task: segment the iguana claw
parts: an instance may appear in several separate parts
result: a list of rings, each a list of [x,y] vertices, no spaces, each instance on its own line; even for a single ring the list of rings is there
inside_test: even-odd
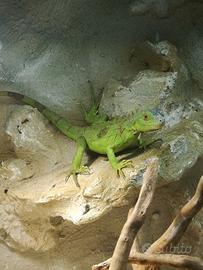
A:
[[[83,166],[85,165],[81,166],[77,172],[77,174],[90,174],[90,170],[89,170],[88,166]]]
[[[133,165],[131,160],[122,160],[122,161],[118,163],[117,168],[117,172],[118,176],[119,176],[123,175],[121,176],[125,177],[125,175],[122,169],[127,167],[131,167],[132,169]]]
[[[82,166],[77,170],[73,170],[75,169],[70,170],[69,174],[66,176],[65,181],[66,182],[67,182],[72,174],[73,178],[73,179],[76,185],[76,186],[80,188],[80,187],[77,177],[78,179],[78,174],[90,174],[90,172],[88,166]]]

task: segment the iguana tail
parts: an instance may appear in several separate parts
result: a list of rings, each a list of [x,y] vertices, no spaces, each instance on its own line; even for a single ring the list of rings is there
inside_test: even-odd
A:
[[[74,140],[78,140],[76,139],[80,136],[81,130],[83,128],[73,126],[67,121],[63,118],[61,117],[57,114],[47,108],[47,107],[33,99],[18,93],[6,91],[0,91],[0,96],[8,96],[16,99],[17,100],[29,105],[33,107],[38,109],[45,117],[46,118],[64,134],[68,137]]]

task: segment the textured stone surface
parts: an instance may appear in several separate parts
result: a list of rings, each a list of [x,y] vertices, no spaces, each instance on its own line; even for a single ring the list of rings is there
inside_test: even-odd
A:
[[[155,140],[162,140],[162,145],[158,155],[160,158],[160,176],[166,181],[171,181],[178,180],[184,171],[194,165],[197,160],[203,153],[203,109],[200,91],[197,95],[192,97],[187,87],[192,85],[186,66],[177,54],[176,48],[171,44],[165,41],[155,44],[147,42],[141,45],[137,53],[140,60],[148,63],[147,69],[139,72],[136,77],[127,82],[121,82],[114,80],[109,82],[103,92],[99,110],[111,117],[125,116],[145,110],[151,110],[159,117],[164,120],[164,126],[161,131],[142,135],[142,139],[149,143]]]
[[[109,82],[104,90],[100,106],[100,111],[104,112],[111,117],[115,117],[124,116],[133,112],[138,112],[143,110],[143,108],[146,110],[155,109],[163,103],[164,97],[166,90],[173,90],[173,85],[176,81],[176,72],[170,72],[166,73],[150,70],[140,71],[136,77],[125,87],[120,81],[112,80]],[[168,84],[172,81],[172,86],[169,88]],[[154,97],[158,97],[155,100]]]
[[[1,187],[4,192],[2,199],[0,215],[2,221],[0,226],[4,240],[10,247],[15,248],[21,251],[34,251],[43,252],[56,246],[59,240],[56,233],[62,233],[63,229],[67,230],[65,234],[70,233],[74,225],[77,226],[95,221],[110,211],[112,207],[123,206],[135,198],[130,199],[130,194],[137,193],[136,187],[139,189],[144,171],[150,158],[155,155],[155,151],[150,150],[133,159],[134,169],[125,169],[126,177],[117,177],[116,173],[111,167],[106,158],[101,157],[92,162],[90,169],[91,175],[81,175],[78,179],[82,189],[77,188],[72,178],[66,184],[65,177],[68,172],[73,154],[74,147],[73,143],[51,127],[39,112],[29,106],[12,106],[11,112],[6,123],[5,131],[10,138],[15,158],[8,158],[3,161],[0,168],[1,174]],[[87,162],[87,158],[84,158],[83,163]]]
[[[180,112],[182,111],[185,104],[190,97],[187,86],[191,84],[187,69],[184,63],[178,55],[175,46],[166,41],[153,44],[149,42],[146,42],[142,44],[133,51],[133,57],[136,57],[140,62],[145,63],[145,67],[133,78],[127,78],[122,81],[111,80],[104,89],[100,105],[100,111],[104,112],[110,117],[124,116],[127,114],[134,113],[145,110],[157,111],[164,115],[165,124],[170,125],[174,124],[170,116],[176,109],[180,115],[175,115],[176,121],[179,121],[182,116]]]

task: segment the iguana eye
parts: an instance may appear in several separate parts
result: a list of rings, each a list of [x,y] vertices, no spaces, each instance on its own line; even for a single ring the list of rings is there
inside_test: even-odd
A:
[[[146,113],[144,116],[144,120],[147,121],[148,119],[148,115]]]

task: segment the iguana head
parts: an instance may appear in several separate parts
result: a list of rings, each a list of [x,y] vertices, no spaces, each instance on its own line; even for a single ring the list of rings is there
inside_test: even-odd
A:
[[[144,132],[148,131],[152,131],[155,130],[160,129],[163,123],[152,114],[151,112],[147,111],[148,112],[143,112],[138,114],[136,117],[134,124],[134,127],[136,131]]]

